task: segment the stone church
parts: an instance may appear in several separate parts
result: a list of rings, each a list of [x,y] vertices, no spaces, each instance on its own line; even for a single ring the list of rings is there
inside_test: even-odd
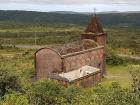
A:
[[[50,79],[59,81],[61,83],[66,86],[72,84],[74,84],[78,86],[86,87],[90,87],[95,85],[100,82],[101,78],[103,77],[106,72],[106,67],[105,69],[106,61],[105,57],[106,53],[105,51],[106,41],[106,36],[107,36],[98,20],[96,15],[94,15],[91,20],[90,22],[81,36],[81,40],[76,42],[66,44],[62,46],[54,48],[42,48],[35,52],[35,64],[36,78],[37,80],[42,79]]]

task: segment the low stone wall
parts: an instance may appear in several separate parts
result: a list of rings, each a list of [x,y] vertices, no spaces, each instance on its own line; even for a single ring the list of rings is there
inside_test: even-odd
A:
[[[61,79],[53,79],[59,81],[60,83],[67,87],[69,85],[75,85],[79,87],[82,87],[80,86],[85,87],[91,87],[97,85],[101,80],[102,76],[101,72],[98,72],[94,73],[90,75],[84,77],[71,82],[66,81]]]

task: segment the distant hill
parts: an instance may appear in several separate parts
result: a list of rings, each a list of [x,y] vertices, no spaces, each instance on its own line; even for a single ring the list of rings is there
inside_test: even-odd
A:
[[[52,11],[48,13],[53,13],[66,14],[82,14],[82,13],[70,11]]]
[[[24,11],[2,11],[1,9],[0,14],[0,23],[9,23],[26,24],[60,24],[69,24],[84,25],[88,23],[90,18],[91,18],[91,15],[88,15],[91,13],[79,13],[70,11],[70,12],[61,11],[55,12],[42,12]],[[124,13],[114,12],[115,13],[110,12],[108,13],[101,13],[97,14],[97,16],[101,22],[102,24],[112,26],[121,25],[126,26],[130,25],[131,26],[140,26],[140,20],[139,22],[140,16],[140,12],[128,12]]]

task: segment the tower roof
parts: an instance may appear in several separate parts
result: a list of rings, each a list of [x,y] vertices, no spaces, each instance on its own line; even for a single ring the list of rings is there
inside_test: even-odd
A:
[[[85,31],[85,33],[104,33],[102,26],[100,24],[97,19],[96,15],[95,14],[92,18],[91,22],[89,23]]]

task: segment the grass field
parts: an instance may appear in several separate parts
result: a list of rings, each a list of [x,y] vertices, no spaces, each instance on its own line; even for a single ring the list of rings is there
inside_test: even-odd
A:
[[[33,45],[37,44],[37,45],[56,44],[63,44],[79,40],[81,35],[84,31],[86,26],[68,25],[69,26],[63,25],[52,25],[38,26],[34,26],[28,27],[30,26],[24,27],[26,26],[21,26],[17,27],[15,23],[15,27],[13,24],[13,27],[11,26],[4,28],[0,28],[0,45],[5,44],[9,44],[16,45],[18,44],[23,45]],[[140,55],[139,52],[140,47],[139,28],[137,27],[122,27],[116,26],[118,27],[105,27],[104,29],[107,34],[107,45],[114,49],[118,53],[122,52],[123,53],[127,54]]]
[[[124,88],[130,88],[131,86],[132,80],[131,82],[131,77],[128,70],[128,65],[130,64],[125,64],[127,65],[116,65],[118,66],[114,65],[116,66],[112,65],[107,65],[107,69],[106,67],[107,71],[107,73],[106,77],[102,80],[102,84],[106,86],[107,87],[113,82],[117,82]]]

